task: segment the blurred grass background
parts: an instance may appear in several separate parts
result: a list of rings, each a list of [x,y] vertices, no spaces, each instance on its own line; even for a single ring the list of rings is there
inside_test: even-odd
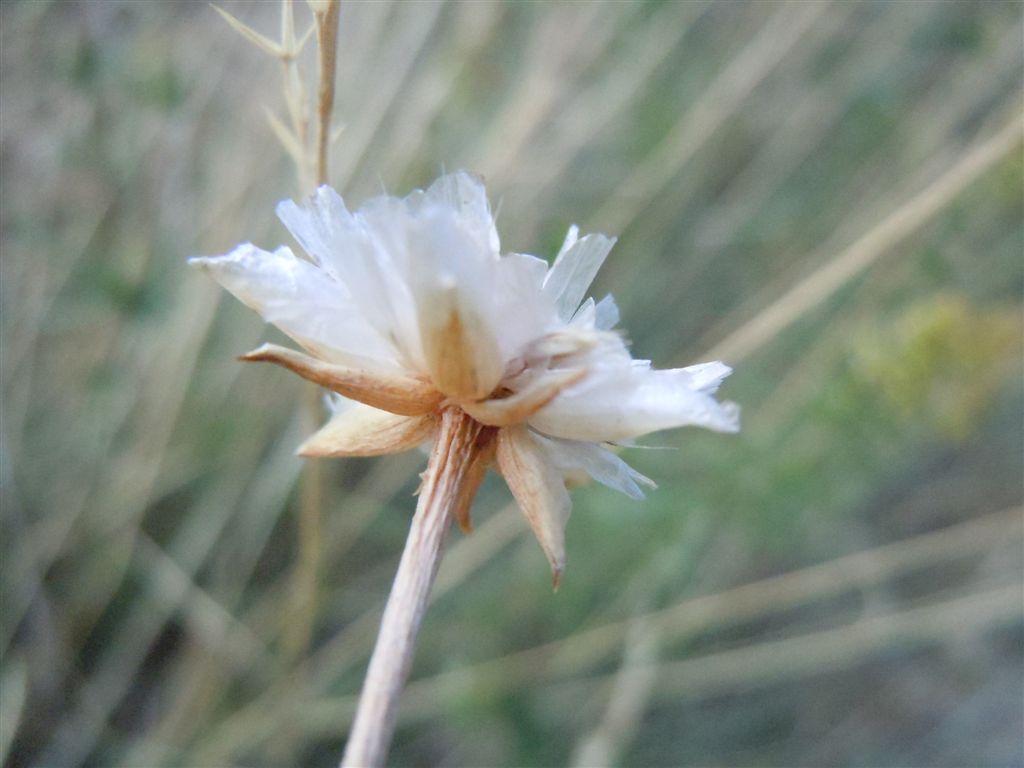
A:
[[[627,459],[661,486],[640,504],[597,486],[576,490],[563,589],[554,595],[542,553],[499,482],[489,480],[476,506],[474,535],[451,534],[391,753],[394,765],[1023,766],[1022,478],[1022,9],[1020,2],[345,3],[342,8],[334,182],[350,202],[427,184],[445,167],[485,174],[506,249],[553,255],[569,223],[621,236],[594,290],[616,294],[635,353],[665,366],[721,357],[737,368],[723,395],[744,405],[744,431],[735,437],[680,430],[647,441],[672,450],[629,450]],[[281,111],[279,68],[229,30],[205,3],[9,2],[0,6],[2,253],[2,564],[0,754],[8,766],[328,766],[338,759],[411,510],[421,455],[323,463],[321,568],[309,653],[286,639],[312,596],[294,594],[301,462],[292,451],[313,426],[297,376],[233,360],[275,332],[201,276],[185,271],[185,256],[222,253],[244,238],[271,247],[287,239],[270,213],[276,200],[298,194],[290,165],[264,121],[262,104]],[[279,22],[276,3],[234,2],[223,7],[273,38]]]

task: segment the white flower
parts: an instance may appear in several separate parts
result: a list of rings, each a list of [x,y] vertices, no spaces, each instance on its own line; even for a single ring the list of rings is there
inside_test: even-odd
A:
[[[564,566],[564,530],[571,506],[565,482],[585,474],[636,499],[653,482],[628,466],[608,446],[666,428],[695,425],[725,432],[738,430],[738,408],[711,396],[731,370],[719,361],[673,370],[652,370],[649,361],[633,360],[615,326],[619,313],[610,295],[598,302],[584,296],[615,240],[595,233],[581,237],[573,226],[553,264],[527,254],[500,254],[498,237],[482,181],[461,171],[438,179],[429,189],[401,198],[381,196],[350,213],[335,190],[322,186],[303,207],[285,200],[276,211],[310,259],[300,259],[287,246],[268,253],[246,242],[222,257],[192,259],[237,297],[287,334],[310,354],[267,344],[242,358],[275,362],[337,393],[333,417],[299,449],[306,456],[359,456],[384,454],[412,448],[432,439],[442,408],[458,407],[483,426],[456,515],[463,528],[469,530],[469,505],[489,465],[501,472],[538,538],[557,579]]]

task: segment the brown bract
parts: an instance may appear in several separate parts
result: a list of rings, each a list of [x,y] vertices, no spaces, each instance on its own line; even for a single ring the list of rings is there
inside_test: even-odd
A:
[[[266,344],[240,357],[244,362],[271,362],[286,368],[315,383],[348,398],[391,413],[407,416],[419,416],[435,411],[444,397],[426,380],[402,375],[373,374],[359,369],[328,363],[300,352],[271,344]]]
[[[411,449],[435,437],[443,413],[460,412],[475,425],[476,435],[462,458],[465,463],[451,513],[464,532],[472,531],[471,505],[489,467],[501,473],[547,555],[557,587],[564,564],[564,526],[571,506],[562,475],[546,459],[524,423],[565,389],[585,377],[585,368],[540,369],[514,392],[501,384],[484,397],[477,396],[481,386],[480,363],[471,346],[461,342],[463,325],[456,311],[450,314],[452,321],[439,328],[430,368],[439,382],[408,375],[370,372],[327,362],[295,350],[267,344],[239,358],[246,362],[272,362],[355,402],[340,407],[329,421],[299,447],[298,454],[308,457],[375,456]]]

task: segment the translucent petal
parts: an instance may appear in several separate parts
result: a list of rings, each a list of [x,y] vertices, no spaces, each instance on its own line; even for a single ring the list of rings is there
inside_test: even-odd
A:
[[[559,321],[555,302],[541,289],[547,270],[547,262],[531,255],[513,253],[502,256],[495,269],[495,278],[492,297],[486,304],[493,325],[500,330],[498,340],[503,357],[506,361],[521,353],[528,344],[543,334]]]
[[[640,487],[641,483],[652,489],[657,488],[654,482],[631,467],[612,451],[600,445],[590,442],[550,438],[534,433],[534,438],[545,447],[558,468],[565,474],[583,471],[595,480],[634,499],[643,498],[644,494]]]
[[[614,244],[616,239],[597,234],[590,234],[574,241],[572,230],[566,240],[566,245],[556,258],[545,280],[544,289],[556,302],[560,317],[567,321],[571,318],[582,301],[593,280]]]
[[[395,198],[378,198],[369,202],[354,215],[347,210],[341,197],[330,187],[322,186],[301,205],[289,200],[282,201],[277,208],[278,216],[307,253],[325,271],[346,287],[351,305],[379,335],[392,340],[406,366],[422,367],[422,358],[411,293],[407,284],[408,242],[404,236],[409,212],[405,202]]]
[[[277,216],[314,262],[340,279],[345,280],[345,266],[342,259],[343,249],[338,249],[339,241],[358,235],[358,226],[353,216],[347,209],[340,195],[328,186],[322,186],[300,204],[292,200],[282,200],[276,207]]]
[[[691,425],[704,427],[723,432],[736,432],[739,428],[739,411],[735,404],[718,402],[694,383],[694,377],[684,369],[657,371],[636,364],[594,371],[577,385],[568,388],[530,418],[530,425],[546,435],[570,439],[599,442],[614,442],[669,428]]]
[[[355,214],[349,212],[336,192],[323,186],[302,205],[287,200],[277,207],[280,218],[317,263],[347,289],[352,304],[378,336],[391,340],[401,366],[430,373],[448,395],[458,398],[489,395],[500,379],[506,362],[558,320],[554,299],[541,288],[548,270],[545,261],[516,253],[499,258],[497,233],[482,181],[469,173],[459,172],[442,177],[424,192],[418,191],[404,198],[382,196],[367,201]],[[452,334],[452,319],[458,320],[460,334]]]
[[[595,308],[595,327],[599,330],[610,330],[619,323],[620,317],[620,313],[612,295],[608,294],[598,302]]]
[[[327,360],[348,365],[356,365],[373,370],[398,370],[402,368],[395,346],[368,324],[351,299],[347,287],[316,265],[297,258],[288,247],[282,247],[271,253],[244,242],[225,256],[194,258],[189,263],[204,270],[247,305],[308,349]]]
[[[485,238],[492,253],[497,254],[500,249],[500,243],[483,181],[479,176],[463,171],[459,171],[439,177],[425,192],[425,201],[442,203],[454,209],[463,220],[463,225],[476,230]]]
[[[573,223],[568,229],[562,245],[556,257],[556,260],[562,256],[567,251],[575,245],[579,238],[579,227]]]
[[[733,371],[730,367],[719,361],[698,364],[681,369],[691,376],[693,386],[705,393],[712,394],[717,391],[722,382]]]
[[[619,322],[619,312],[612,296],[608,294],[596,304],[593,298],[586,298],[576,311],[569,323],[571,325],[594,330],[609,331]]]
[[[580,305],[573,315],[568,324],[590,329],[595,328],[596,316],[596,304],[593,298],[586,298]]]

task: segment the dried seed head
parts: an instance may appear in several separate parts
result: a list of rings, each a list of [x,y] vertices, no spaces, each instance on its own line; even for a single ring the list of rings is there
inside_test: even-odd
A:
[[[305,348],[308,354],[268,344],[242,358],[279,364],[357,403],[338,408],[331,420],[299,449],[304,456],[374,455],[404,450],[434,438],[437,420],[444,409],[459,409],[480,427],[452,513],[464,529],[469,531],[471,501],[489,465],[502,474],[545,552],[557,582],[565,564],[564,529],[571,507],[565,484],[586,475],[635,498],[652,482],[630,468],[607,445],[666,428],[693,425],[729,432],[738,430],[738,408],[715,400],[712,394],[731,369],[718,362],[672,370],[655,371],[647,361],[633,360],[615,326],[619,315],[611,298],[583,300],[589,285],[615,241],[601,235],[580,236],[573,226],[553,264],[528,255],[502,253],[482,181],[469,174],[456,172],[405,198],[378,197],[353,214],[333,190],[323,186],[301,206],[285,200],[277,212],[310,258],[300,260],[286,247],[269,253],[246,243],[225,256],[192,260]]]

